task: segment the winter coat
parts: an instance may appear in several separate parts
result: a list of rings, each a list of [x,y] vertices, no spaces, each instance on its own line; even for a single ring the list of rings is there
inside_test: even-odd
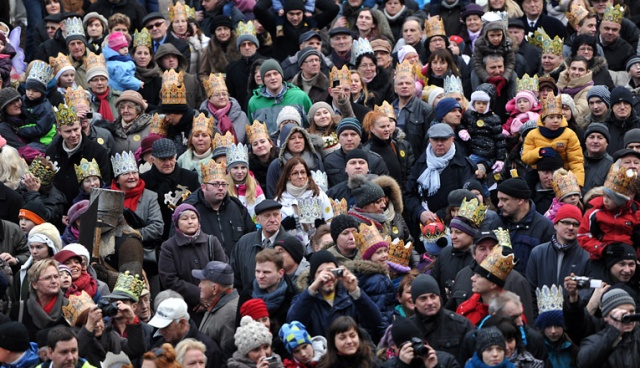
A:
[[[94,125],[97,121],[95,117],[98,113],[94,111],[94,118],[90,124],[90,130],[87,138],[96,142],[102,147],[106,150],[109,156],[115,155],[115,141],[113,135],[109,129],[101,127]],[[59,136],[54,137],[54,143],[58,139],[60,139]],[[104,119],[103,122],[107,122]],[[114,126],[110,126],[111,129]]]
[[[224,46],[214,36],[209,42],[206,48],[202,49],[202,59],[197,69],[197,75],[201,78],[208,78],[211,73],[224,73],[225,69],[230,63],[240,59],[241,55],[239,50],[236,46],[237,35],[233,32],[231,32],[231,36]]]
[[[532,249],[528,262],[526,270],[526,276],[532,292],[535,292],[536,288],[542,288],[542,286],[560,285],[564,285],[564,278],[572,273],[579,276],[591,276],[591,263],[589,260],[589,253],[580,247],[577,241],[574,241],[565,248],[561,250],[551,242],[547,242],[539,245]]]
[[[580,349],[577,356],[577,366],[587,368],[606,368],[629,367],[636,366],[640,359],[640,326],[637,325],[631,332],[621,335],[618,329],[612,326],[608,326],[596,334],[588,337],[582,341]]]
[[[295,208],[300,208],[299,200],[310,198],[314,198],[319,202],[320,208],[322,211],[322,219],[326,222],[330,222],[333,217],[333,210],[328,196],[320,189],[318,195],[314,195],[310,189],[304,192],[298,199],[285,190],[281,195],[277,200],[282,206],[281,211],[283,219],[289,217],[298,217],[298,215]]]
[[[640,204],[633,200],[628,201],[624,206],[613,211],[605,209],[603,201],[603,197],[597,197],[588,202],[592,207],[585,213],[578,231],[577,239],[581,247],[588,251],[592,260],[602,258],[603,252],[607,245],[616,242],[622,242],[628,244],[638,244],[638,237],[640,233],[640,214],[638,211]],[[637,248],[637,253],[640,254],[640,248]]]
[[[451,354],[456,357],[459,363],[463,364],[460,358],[460,351],[464,336],[470,331],[476,329],[467,318],[458,315],[454,312],[446,310],[442,306],[439,311],[433,316],[426,316],[417,312],[410,318],[415,324],[421,332],[424,341],[428,341],[430,346],[437,351],[443,351]]]
[[[390,175],[399,183],[405,182],[410,172],[415,159],[411,145],[405,138],[405,133],[397,130],[395,132],[402,132],[396,138],[392,137],[388,141],[383,141],[374,136],[365,143],[363,148],[371,152],[379,154],[383,159],[388,169],[391,168]]]
[[[353,273],[358,279],[358,285],[369,297],[373,303],[377,306],[381,313],[385,328],[391,324],[394,319],[393,314],[396,303],[396,299],[397,291],[394,287],[392,282],[389,277],[387,267],[375,262],[364,260],[357,260],[343,263],[343,265]]]
[[[45,146],[49,145],[56,133],[56,121],[53,109],[48,99],[41,97],[41,102],[31,106],[32,102],[28,101],[24,95],[22,109],[23,125],[17,127],[17,134],[21,137],[33,142],[38,142]]]
[[[557,344],[557,346],[553,346],[545,337],[544,342],[548,352],[548,360],[554,368],[570,368],[576,366],[576,360],[579,347],[573,344],[565,335]]]
[[[468,153],[478,155],[490,160],[494,160],[506,161],[506,145],[504,137],[502,133],[502,122],[498,116],[492,112],[481,114],[468,108],[464,113],[462,119],[462,129],[467,129],[471,138],[468,143],[469,147],[467,150]]]
[[[257,120],[266,123],[269,133],[272,134],[278,130],[277,121],[277,116],[284,106],[291,106],[297,109],[303,118],[307,116],[308,111],[312,104],[311,99],[302,90],[290,83],[283,83],[283,88],[276,97],[271,96],[266,90],[266,86],[262,85],[253,91],[253,94],[248,103],[247,115],[251,121]]]
[[[107,45],[103,50],[103,54],[106,61],[106,64],[109,75],[109,85],[112,89],[120,91],[132,90],[137,91],[141,86],[143,82],[135,77],[136,70],[136,66],[133,60],[129,57],[130,60],[124,60],[124,57]]]
[[[472,58],[473,70],[484,84],[490,76],[485,67],[483,58],[488,55],[499,55],[503,57],[504,61],[504,69],[502,77],[509,81],[515,69],[516,64],[512,41],[505,33],[501,22],[489,22],[484,25],[482,31],[482,35],[476,39]],[[487,38],[487,33],[492,30],[501,30],[503,33],[503,38],[500,44],[497,46],[492,45]]]
[[[389,76],[386,71],[381,68],[382,67],[376,66],[376,74],[370,82],[366,84],[368,91],[374,95],[374,99],[373,103],[378,106],[382,105],[384,101],[388,101],[387,102],[395,100],[395,94],[393,86],[389,81]]]
[[[584,183],[584,159],[582,150],[579,139],[574,131],[568,128],[568,123],[563,117],[560,129],[564,131],[556,138],[548,138],[543,136],[541,128],[545,129],[542,120],[538,120],[538,128],[529,132],[524,140],[522,156],[522,161],[535,167],[535,163],[542,157],[539,152],[540,148],[550,147],[556,151],[559,156],[563,159],[565,169],[570,170],[575,174],[578,182],[581,187]]]
[[[618,37],[613,43],[605,45],[601,45],[604,53],[604,57],[606,60],[610,71],[626,71],[626,60],[637,52],[627,41],[625,41],[622,37]]]
[[[609,155],[614,156],[615,152],[624,148],[624,134],[631,129],[640,128],[640,119],[633,109],[630,117],[623,121],[616,118],[613,112],[610,114],[609,118],[604,124],[608,127],[610,136],[607,152]]]
[[[346,161],[346,154],[343,149],[338,149],[327,155],[324,159],[324,164],[328,179],[329,186],[330,188],[342,182],[347,181],[348,177],[345,171]],[[377,175],[388,175],[388,170],[385,163],[378,154],[369,150],[365,149],[368,155],[368,161],[369,173]],[[361,146],[358,148],[365,148]]]
[[[16,361],[11,363],[10,366],[13,368],[32,368],[36,366],[40,362],[40,358],[38,354],[38,345],[34,342],[30,342],[29,346],[22,356]],[[5,366],[5,364],[2,365]]]
[[[523,40],[517,49],[517,53],[523,57],[527,62],[525,66],[525,73],[531,75],[535,75],[541,67],[541,56],[542,54],[541,49],[530,44],[525,40]]]
[[[400,11],[393,16],[391,16],[387,13],[386,9],[381,9],[386,18],[390,28],[395,41],[402,39],[402,27],[407,17],[413,15],[414,11],[403,5]]]
[[[189,73],[195,75],[198,73],[198,68],[200,64],[204,62],[203,56],[204,54],[204,49],[208,46],[211,41],[209,37],[204,34],[197,35],[191,36],[186,39],[188,43],[190,48],[190,64],[188,70]],[[172,35],[177,38],[175,34]],[[232,35],[234,34],[232,31]]]
[[[113,137],[115,142],[114,153],[130,152],[135,152],[140,146],[143,139],[148,136],[150,128],[151,119],[151,115],[142,112],[125,131],[122,125],[122,117],[117,117],[113,124]]]
[[[300,53],[299,51],[293,55],[288,57],[282,61],[281,66],[283,70],[283,80],[291,80],[294,76],[300,72],[300,68],[298,65],[298,58]],[[326,76],[330,74],[330,70],[334,65],[330,58],[325,55],[321,55],[320,58],[321,64],[320,68],[320,72]]]
[[[397,125],[405,131],[406,139],[411,145],[413,153],[416,158],[420,156],[425,151],[427,144],[426,133],[430,126],[430,117],[433,111],[432,107],[417,97],[413,97],[402,109],[403,114],[401,115],[397,108],[400,101],[396,99],[393,104],[396,115],[399,119],[403,116],[403,121],[398,121]]]
[[[86,13],[95,12],[102,15],[107,19],[117,12],[128,16],[131,22],[130,30],[137,30],[143,28],[142,20],[146,15],[146,10],[140,3],[134,0],[122,0],[117,3],[112,3],[107,0],[98,0],[90,5],[86,11]]]
[[[62,192],[52,185],[45,186],[41,186],[40,190],[36,191],[27,191],[25,187],[20,187],[18,191],[22,196],[25,203],[32,202],[40,202],[44,207],[46,211],[45,213],[44,220],[53,224],[60,229],[63,228],[62,218],[65,213],[64,207],[67,203],[67,200]]]
[[[145,224],[144,226],[136,229],[142,236],[143,241],[147,242],[160,240],[164,228],[164,224],[156,192],[145,188],[138,202],[135,212],[136,214]]]
[[[530,199],[532,200],[536,207],[537,212],[543,215],[549,210],[555,198],[555,194],[552,187],[550,188],[544,188],[541,183],[539,177],[537,170],[531,170],[524,175],[524,179],[528,186],[531,191],[531,195]]]
[[[249,98],[253,95],[247,90],[247,85],[249,78],[249,74],[251,66],[255,60],[263,57],[257,52],[255,54],[249,57],[242,57],[234,62],[229,63],[226,68],[226,83],[230,96],[236,99],[242,110],[246,111]]]
[[[382,231],[393,239],[402,239],[406,245],[407,244],[414,241],[409,229],[402,215],[404,212],[404,205],[401,188],[397,181],[389,176],[381,175],[371,179],[371,181],[380,186],[388,197],[389,201],[384,211],[384,214],[387,219],[383,224],[384,231]]]
[[[34,290],[30,290],[29,299],[24,301],[24,303],[13,303],[9,315],[12,321],[21,322],[26,328],[29,334],[29,342],[37,342],[38,335],[43,332],[59,325],[69,326],[63,316],[62,308],[69,305],[69,301],[64,297],[64,292],[60,290],[51,312],[47,314],[39,304]]]
[[[33,60],[41,60],[47,62],[50,57],[57,57],[59,53],[66,55],[70,54],[69,53],[65,40],[65,36],[63,34],[62,29],[58,29],[55,33],[53,39],[48,39],[41,44],[34,51]]]
[[[610,167],[613,163],[613,158],[606,152],[596,157],[589,156],[585,151],[584,153],[585,181],[583,189],[585,193],[595,187],[602,186],[604,183]]]
[[[117,332],[112,329],[109,330],[105,329],[100,337],[94,336],[94,333],[88,331],[84,326],[80,328],[74,328],[78,338],[78,354],[88,360],[88,362],[97,367],[105,360],[107,352],[111,352],[115,354],[122,352],[133,359],[142,355],[146,351],[142,323],[140,322],[133,324],[127,324],[125,331],[127,337],[123,338]]]
[[[242,107],[238,101],[233,97],[229,97],[231,107],[227,115],[231,121],[233,125],[235,133],[239,143],[248,143],[248,139],[246,133],[246,125],[250,125],[250,123],[245,112],[243,111]],[[207,100],[203,101],[199,108],[199,111],[204,113],[208,117],[213,116],[213,113],[209,109],[208,105],[209,101]],[[217,122],[214,117],[214,122],[216,129],[218,126],[218,121]]]
[[[155,60],[151,59],[147,67],[136,67],[136,78],[144,82],[144,86],[137,90],[148,104],[146,112],[151,112],[159,109],[161,102],[160,96],[158,92],[162,86],[162,73]]]
[[[0,208],[0,219],[18,224],[19,220],[18,218],[19,210],[23,208],[24,202],[23,198],[14,190],[4,184],[5,183],[0,182],[0,202],[4,204]]]
[[[489,315],[488,304],[483,303],[483,300],[481,299],[481,295],[477,293],[473,293],[470,298],[460,304],[456,309],[456,313],[468,319],[474,325],[478,325],[485,317]]]
[[[214,306],[206,311],[201,323],[200,322],[199,330],[217,342],[223,351],[223,356],[226,358],[230,357],[233,352],[236,348],[234,340],[234,336],[236,327],[235,323],[239,297],[238,293],[236,289],[232,289],[230,293],[223,295]]]
[[[447,284],[454,280],[459,272],[464,268],[472,264],[474,260],[472,252],[469,250],[459,250],[451,246],[447,246],[443,248],[431,269],[431,276],[437,281],[440,288],[440,294],[446,301],[447,295],[445,288]]]
[[[567,70],[561,72],[556,84],[561,93],[569,94],[573,99],[576,109],[576,114],[573,116],[576,121],[581,127],[585,127],[584,123],[584,119],[590,112],[587,100],[587,95],[593,86],[593,74],[590,70],[584,75],[577,79],[571,79],[569,75],[569,71]],[[576,92],[574,90],[579,88],[583,88]],[[573,89],[571,94],[567,89]],[[567,65],[571,65],[569,61]]]
[[[329,93],[328,89],[330,85],[330,82],[328,77],[320,71],[316,77],[313,84],[308,92],[306,92],[313,103],[325,101],[329,97]],[[291,83],[299,88],[304,91],[304,86],[302,72],[298,72],[291,80]]]
[[[219,345],[213,340],[202,332],[198,330],[197,326],[193,320],[189,320],[190,327],[188,332],[181,340],[192,338],[203,343],[206,347],[205,354],[207,358],[207,368],[219,368],[223,367],[222,358],[222,352]],[[168,343],[162,336],[159,339],[155,341],[152,347],[153,349],[161,347],[164,343]]]

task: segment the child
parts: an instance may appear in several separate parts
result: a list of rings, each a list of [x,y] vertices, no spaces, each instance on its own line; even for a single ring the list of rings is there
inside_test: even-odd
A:
[[[542,333],[544,337],[544,344],[548,353],[548,357],[552,367],[572,367],[576,365],[576,359],[579,348],[570,339],[565,330],[565,325],[562,308],[563,297],[562,288],[555,285],[549,287],[545,285],[542,289],[537,288],[536,292],[539,314],[536,320],[536,325]]]
[[[288,5],[286,9],[282,4],[286,2],[282,0],[272,0],[272,5],[277,14],[275,21],[276,25],[276,37],[284,37],[283,27],[285,23],[285,14],[287,11],[298,10],[302,10],[304,13],[305,21],[309,24],[309,28],[315,28],[315,23],[312,17],[315,10],[315,0],[307,0],[303,2],[294,1],[290,0],[286,1],[287,5]],[[304,8],[299,8],[298,5],[304,5]]]
[[[228,361],[229,368],[245,368],[260,367],[283,368],[283,364],[280,356],[272,352],[271,344],[272,342],[272,335],[268,328],[261,323],[255,321],[249,316],[245,316],[241,318],[240,326],[236,330],[234,337],[235,344],[237,349]],[[268,362],[273,358],[274,362]]]
[[[28,201],[19,211],[19,225],[22,232],[26,236],[32,228],[36,226],[46,222],[45,218],[46,216],[46,209],[43,204],[39,201]]]
[[[288,352],[292,355],[292,359],[284,359],[283,363],[285,368],[302,368],[315,367],[322,356],[326,352],[327,342],[323,336],[318,336],[311,338],[303,324],[297,321],[293,321],[290,323],[286,323],[280,328],[279,335],[285,346]]]
[[[90,161],[84,158],[82,158],[79,165],[74,165],[77,179],[80,186],[78,195],[73,199],[72,204],[78,203],[83,200],[89,200],[92,188],[101,188],[105,186],[102,179],[99,166],[94,158]]]
[[[534,166],[541,157],[554,157],[559,154],[565,164],[565,169],[570,169],[575,175],[580,186],[584,185],[585,172],[584,171],[584,159],[582,149],[578,138],[575,132],[568,128],[568,125],[562,114],[562,104],[560,96],[556,97],[553,93],[549,93],[548,97],[542,101],[541,119],[539,119],[537,128],[530,132],[524,141],[522,156],[522,161],[529,165]]]
[[[538,120],[540,116],[538,112],[540,108],[538,101],[533,92],[526,90],[522,90],[516,94],[515,98],[509,101],[508,102],[505,108],[510,116],[502,127],[503,129],[502,134],[506,137],[513,137],[518,134],[520,127],[526,122],[530,120]]]
[[[26,140],[31,142],[31,146],[43,152],[51,142],[56,133],[55,117],[52,106],[46,96],[46,87],[51,79],[51,67],[46,63],[40,60],[36,60],[31,63],[26,83],[26,92],[23,100],[22,113],[20,117],[22,124],[17,128],[17,135]]]
[[[66,89],[69,87],[76,89],[77,87],[75,80],[76,71],[69,58],[69,56],[59,53],[57,57],[49,57],[49,63],[53,69],[54,79],[59,92],[64,95],[66,93]]]
[[[66,293],[68,289],[72,284],[71,270],[68,266],[60,263],[58,266],[58,269],[60,273],[60,286],[62,291]]]
[[[581,189],[573,172],[563,169],[559,169],[554,172],[552,183],[555,196],[549,209],[543,215],[553,222],[559,209],[565,204],[570,204],[582,209],[581,196]]]
[[[498,90],[502,90],[500,83],[504,86],[508,83],[514,71],[516,62],[512,42],[506,35],[506,23],[495,13],[489,12],[482,17],[483,21],[490,20],[483,26],[482,36],[477,39],[474,46],[473,59],[473,70],[482,83],[487,82],[495,84]],[[495,77],[491,77],[485,68],[483,58],[488,55],[497,55],[503,56],[504,64],[504,71],[502,76]]]
[[[494,327],[478,329],[476,341],[476,350],[472,358],[466,363],[465,368],[480,368],[489,367],[512,368],[516,368],[505,355],[506,345],[505,339],[499,329]]]
[[[108,44],[103,50],[104,55],[109,76],[109,84],[112,89],[120,91],[131,90],[137,91],[144,87],[144,83],[135,77],[136,70],[136,66],[128,51],[128,42],[126,36],[120,32],[113,32],[108,37]]]

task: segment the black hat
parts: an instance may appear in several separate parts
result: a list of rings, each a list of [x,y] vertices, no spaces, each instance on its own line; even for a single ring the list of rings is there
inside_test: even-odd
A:
[[[613,154],[613,158],[614,162],[623,157],[630,155],[632,155],[640,159],[640,152],[633,149],[628,149],[624,148],[626,149],[621,149],[617,151]]]
[[[14,101],[21,98],[20,94],[15,88],[11,87],[5,87],[7,88],[2,88],[0,91],[0,115],[2,115],[5,107]]]
[[[338,236],[346,229],[350,228],[354,228],[358,229],[359,224],[355,219],[350,216],[345,214],[341,214],[333,218],[330,224],[331,235],[334,243],[338,241],[337,240]]]
[[[635,128],[628,130],[624,135],[623,142],[623,146],[626,148],[628,144],[633,143],[640,143],[640,128]],[[588,126],[590,127],[595,124],[593,123]],[[585,137],[587,136],[585,133]]]
[[[0,347],[11,352],[24,352],[28,350],[30,346],[29,333],[26,327],[22,323],[13,321],[0,325]]]
[[[62,21],[62,17],[60,13],[56,13],[58,14],[50,14],[43,18],[44,23],[48,22],[59,23]]]
[[[478,197],[474,193],[467,189],[457,189],[452,191],[448,194],[447,203],[448,201],[448,206],[459,207],[464,199],[468,201]]]
[[[350,35],[348,36],[353,36],[353,34],[350,29],[349,29],[345,27],[338,27],[331,29],[329,32],[329,36],[332,37],[336,35],[343,34]]]
[[[348,186],[351,190],[351,194],[355,199],[355,203],[357,207],[361,208],[376,201],[385,196],[383,189],[377,184],[371,181],[369,181],[365,175],[354,175],[348,179]]]
[[[621,261],[626,260],[632,260],[637,261],[638,258],[635,249],[631,245],[624,243],[614,243],[607,245],[604,251],[604,259],[607,269],[609,269],[615,264]]]
[[[427,294],[433,294],[440,295],[440,289],[436,280],[430,275],[425,274],[421,274],[416,277],[411,285],[411,295],[414,302],[422,295]]]
[[[517,18],[509,18],[508,23],[508,27],[515,27],[520,28],[524,30],[525,29],[524,24],[521,19]]]
[[[504,350],[506,350],[506,345],[504,336],[501,332],[497,327],[493,326],[493,327],[484,328],[480,329],[477,333],[476,344],[476,352],[478,356],[482,356],[482,352],[494,345],[498,345]]]
[[[585,131],[584,135],[585,139],[591,134],[595,132],[602,134],[609,143],[610,141],[610,133],[608,128],[605,124],[599,123],[595,123],[596,122],[589,124],[589,125]],[[626,138],[626,134],[625,133],[625,138]]]
[[[142,20],[142,26],[145,26],[147,23],[148,22],[152,20],[159,19],[165,20],[165,18],[163,14],[159,12],[154,12],[147,14]]]
[[[563,167],[564,166],[564,162],[560,155],[556,155],[555,157],[544,157],[540,158],[536,164],[536,169],[539,171],[554,171]]]
[[[287,236],[278,240],[274,243],[274,247],[281,246],[291,257],[296,264],[300,264],[300,263],[304,257],[304,249],[303,245],[297,237],[291,236]]]
[[[294,10],[298,10],[305,11],[305,4],[303,0],[286,0],[284,3],[284,9],[285,13]]]
[[[497,188],[498,191],[515,198],[530,199],[531,195],[531,191],[525,181],[521,178],[509,178],[498,185]]]
[[[309,271],[309,275],[310,285],[312,283],[315,277],[315,273],[317,272],[318,267],[324,263],[334,263],[338,268],[339,264],[335,256],[330,252],[326,250],[321,250],[314,253],[311,257],[309,261],[310,265]]]
[[[232,22],[231,18],[227,16],[223,15],[218,15],[213,18],[212,23],[211,30],[213,31],[219,27],[226,27],[230,29],[233,29]]]
[[[610,100],[610,104],[612,107],[617,103],[622,102],[626,102],[633,106],[633,96],[630,90],[625,87],[619,86],[614,88],[611,92]]]
[[[362,159],[368,162],[368,156],[367,152],[362,149],[358,148],[355,148],[348,152],[345,157],[345,165],[350,160],[355,158]]]
[[[470,190],[468,191],[476,190],[480,192],[480,193],[484,193],[484,189],[479,181],[475,179],[470,179],[463,185],[463,189]]]
[[[391,329],[391,335],[394,343],[397,347],[401,347],[405,343],[409,341],[413,338],[417,338],[422,339],[422,334],[414,322],[413,322],[408,318],[397,318],[393,323]]]
[[[275,209],[280,209],[282,208],[282,204],[274,200],[270,199],[265,199],[257,205],[255,206],[254,210],[256,215],[258,215],[265,211]]]
[[[478,231],[475,237],[474,238],[474,244],[476,244],[482,241],[487,239],[491,239],[498,243],[498,239],[493,230],[481,230],[483,231]]]
[[[472,3],[466,5],[463,12],[461,12],[460,17],[463,21],[464,20],[470,15],[477,15],[481,18],[484,13],[484,10],[482,6],[478,4]]]

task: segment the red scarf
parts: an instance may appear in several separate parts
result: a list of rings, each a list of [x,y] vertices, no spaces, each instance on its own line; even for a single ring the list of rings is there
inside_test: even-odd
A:
[[[48,316],[50,314],[57,301],[58,295],[57,293],[52,300],[48,303],[45,305],[41,305],[42,308]]]
[[[139,179],[138,185],[133,189],[125,193],[124,207],[129,209],[135,212],[137,208],[137,206],[145,188],[145,183],[143,179]],[[112,182],[111,189],[114,190],[121,190],[117,185],[115,178]]]
[[[112,112],[111,107],[107,98],[110,90],[108,87],[105,92],[102,94],[93,93],[94,95],[100,102],[98,113],[101,114],[102,118],[112,122],[114,121],[114,117]]]
[[[489,314],[488,305],[481,302],[481,295],[475,292],[469,299],[458,306],[456,313],[465,317],[470,320],[473,325],[477,325],[481,321]]]
[[[208,106],[214,117],[218,122],[218,128],[223,135],[227,133],[227,132],[231,132],[233,136],[236,143],[238,141],[235,130],[231,121],[228,116],[228,112],[230,111],[231,106],[231,102],[224,107],[219,109],[215,108],[211,102],[208,102]]]
[[[97,292],[98,288],[97,281],[92,277],[86,271],[82,271],[81,276],[76,280],[72,284],[65,293],[65,297],[69,298],[70,295],[80,295],[84,290],[88,294],[93,298]]]

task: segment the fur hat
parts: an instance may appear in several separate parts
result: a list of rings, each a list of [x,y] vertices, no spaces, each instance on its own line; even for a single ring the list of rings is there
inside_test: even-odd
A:
[[[355,200],[355,203],[357,207],[361,208],[376,201],[385,196],[385,194],[381,187],[371,181],[367,180],[366,176],[362,175],[355,175],[349,178],[348,185]]]
[[[240,322],[240,326],[236,330],[234,337],[235,343],[241,356],[244,357],[252,350],[263,345],[271,345],[272,339],[272,335],[268,328],[261,323],[254,321],[250,316],[243,316]]]
[[[57,228],[51,223],[46,222],[35,226],[29,231],[29,235],[28,237],[29,241],[36,241],[45,243],[52,249],[54,254],[58,253],[62,248],[62,242],[60,234]],[[42,235],[36,239],[36,235]]]

